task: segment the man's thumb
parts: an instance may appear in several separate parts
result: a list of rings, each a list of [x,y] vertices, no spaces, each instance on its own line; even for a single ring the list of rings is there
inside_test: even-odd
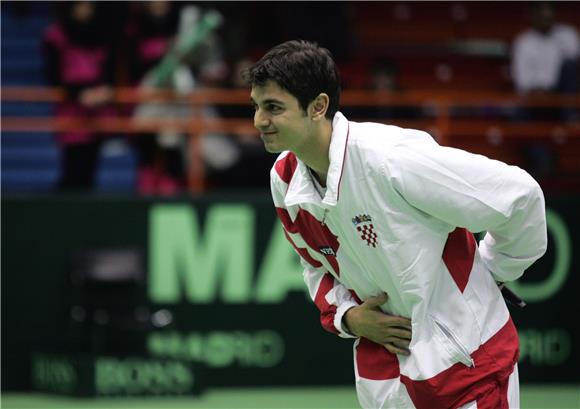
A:
[[[363,303],[369,308],[375,308],[387,302],[388,298],[388,294],[384,292],[381,293],[375,296],[370,297]]]

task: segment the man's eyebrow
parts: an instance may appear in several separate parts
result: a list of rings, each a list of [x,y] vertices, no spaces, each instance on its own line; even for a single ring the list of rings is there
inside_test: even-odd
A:
[[[283,101],[272,98],[268,99],[267,98],[264,102],[264,104],[272,103],[281,104],[279,105],[284,105],[284,103]]]
[[[273,98],[269,98],[261,102],[264,104],[274,103],[277,104],[284,105],[284,102],[280,100]],[[250,98],[250,102],[253,104],[257,104],[253,98],[251,96]]]

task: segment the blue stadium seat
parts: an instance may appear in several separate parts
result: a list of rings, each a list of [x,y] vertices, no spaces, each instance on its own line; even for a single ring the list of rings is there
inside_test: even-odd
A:
[[[40,2],[31,2],[29,14],[24,16],[16,16],[9,4],[2,3],[1,28],[1,46],[2,58],[1,71],[2,85],[45,85],[43,76],[42,35],[45,29],[51,21],[47,5]],[[0,138],[1,147],[1,185],[3,191],[47,191],[53,189],[59,177],[59,151],[51,132],[3,132]],[[2,116],[51,116],[54,111],[52,103],[38,103],[2,102]]]
[[[3,170],[1,177],[2,191],[27,191],[31,190],[38,191],[48,191],[54,189],[59,177],[58,169],[52,168],[41,169],[43,168],[29,169]]]
[[[4,171],[16,168],[26,168],[30,167],[39,168],[57,168],[60,156],[58,149],[53,146],[36,146],[15,148],[11,147],[3,147],[1,154],[2,162],[2,170]]]
[[[29,58],[34,55],[39,57],[39,63],[41,63],[43,53],[42,49],[41,40],[38,38],[31,38],[27,37],[21,38],[4,37],[1,45],[1,50],[3,57],[3,59],[12,61],[13,60],[24,60]]]
[[[101,150],[97,168],[96,181],[96,188],[100,191],[113,191],[134,192],[136,185],[136,175],[137,159],[134,151],[120,140],[114,140],[104,144]]]
[[[0,136],[1,145],[3,149],[7,147],[16,147],[38,145],[46,145],[55,146],[54,137],[53,133],[49,132],[29,132],[25,133],[21,132],[3,132]]]
[[[18,102],[8,101],[2,103],[2,116],[35,116],[44,117],[54,115],[54,106],[52,103],[40,102]]]

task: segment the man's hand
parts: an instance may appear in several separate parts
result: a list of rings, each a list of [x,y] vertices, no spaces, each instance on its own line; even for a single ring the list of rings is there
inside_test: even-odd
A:
[[[343,315],[343,321],[346,325],[351,333],[357,336],[366,338],[374,342],[382,345],[390,352],[395,354],[410,355],[409,349],[408,349],[412,334],[411,331],[411,321],[403,317],[388,315],[378,308],[388,300],[388,295],[383,293],[369,298],[362,304],[356,307],[350,309]]]

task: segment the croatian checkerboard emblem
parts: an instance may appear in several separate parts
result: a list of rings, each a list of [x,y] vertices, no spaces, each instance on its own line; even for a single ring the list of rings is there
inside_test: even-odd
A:
[[[377,247],[377,236],[372,223],[372,219],[369,215],[363,214],[362,215],[358,215],[352,218],[352,222],[356,229],[359,233],[362,240],[366,241],[368,246],[373,247]]]

